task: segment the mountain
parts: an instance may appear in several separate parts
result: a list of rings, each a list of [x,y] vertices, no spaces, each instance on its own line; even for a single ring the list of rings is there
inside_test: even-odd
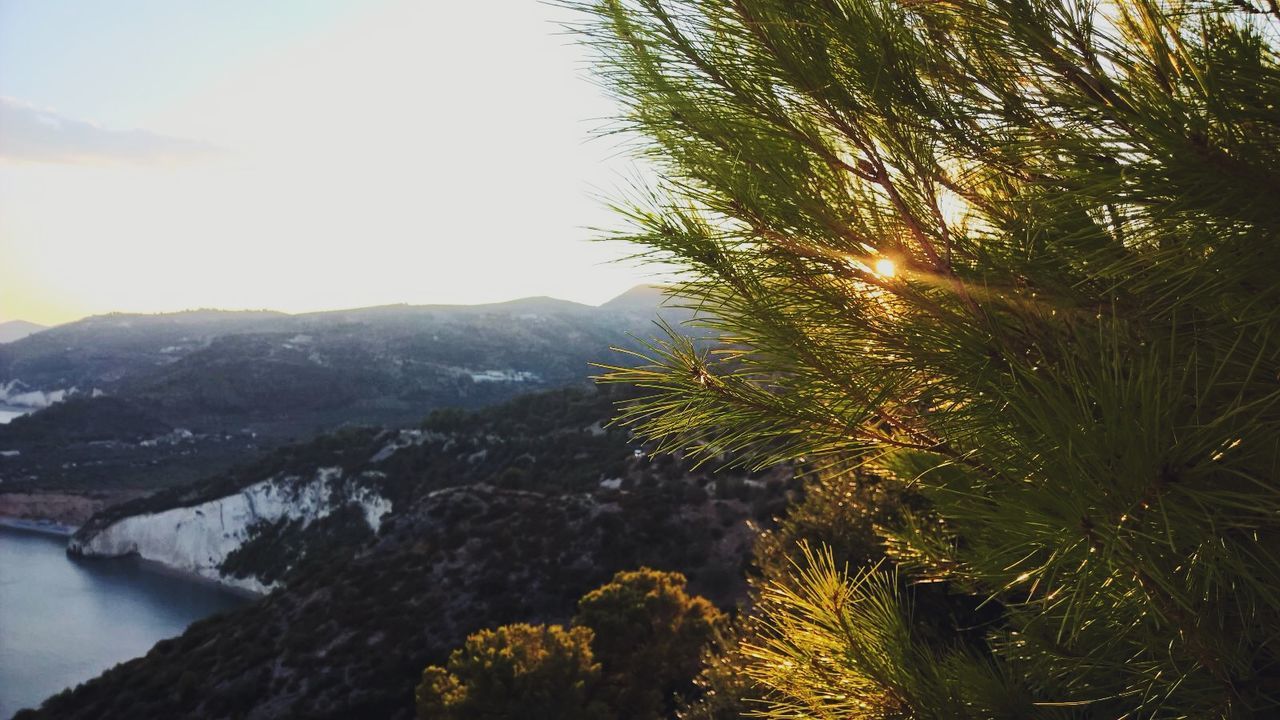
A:
[[[788,468],[753,474],[720,467],[691,467],[678,457],[651,456],[622,429],[605,426],[626,390],[585,388],[534,394],[482,411],[441,410],[411,429],[349,429],[285,448],[210,481],[115,507],[90,521],[73,539],[72,551],[93,556],[133,553],[228,584],[273,591],[244,609],[196,623],[179,637],[160,642],[148,653],[47,701],[39,712],[19,713],[19,718],[412,718],[414,688],[427,664],[443,662],[470,632],[509,622],[564,622],[574,613],[576,598],[620,570],[644,566],[684,572],[692,590],[728,607],[744,597],[743,571],[757,530],[783,509],[795,486]]]
[[[632,288],[602,304],[600,308],[616,311],[646,311],[664,306],[668,299],[669,287],[660,285],[640,285]]]
[[[69,323],[0,347],[0,391],[9,402],[36,407],[75,392],[115,394],[156,403],[170,413],[206,420],[228,415],[261,420],[338,407],[343,416],[361,422],[420,417],[424,406],[485,404],[510,397],[521,391],[555,386],[585,377],[589,360],[599,360],[610,344],[627,343],[628,333],[651,334],[651,321],[659,314],[678,323],[688,312],[660,307],[661,297],[648,289],[632,290],[599,307],[542,297],[477,306],[388,306],[296,315],[267,312],[198,311],[155,315],[110,314]]]
[[[21,320],[14,320],[0,323],[0,344],[12,342],[19,340],[28,336],[46,329],[47,326]]]
[[[0,401],[42,409],[69,397],[79,401],[50,416],[44,409],[0,427],[0,480],[8,492],[36,489],[136,491],[177,484],[219,472],[256,451],[345,426],[414,424],[435,407],[477,408],[501,402],[522,393],[586,382],[592,361],[617,361],[609,346],[638,347],[632,336],[651,337],[656,316],[677,324],[690,316],[686,310],[659,307],[660,295],[646,290],[629,292],[599,307],[542,297],[477,306],[388,306],[294,315],[264,311],[246,312],[200,311],[154,315],[107,314],[59,326],[0,347]],[[97,422],[111,437],[87,438],[82,431],[88,419],[120,415],[119,425]],[[160,427],[186,433],[176,438]]]

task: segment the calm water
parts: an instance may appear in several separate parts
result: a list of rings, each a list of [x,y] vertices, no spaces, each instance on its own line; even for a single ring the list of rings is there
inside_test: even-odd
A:
[[[145,654],[156,641],[180,634],[192,621],[245,604],[245,599],[209,584],[166,574],[136,559],[72,559],[64,554],[65,538],[0,527],[0,719],[8,719],[20,708],[37,705],[47,696],[91,678],[122,661]]]

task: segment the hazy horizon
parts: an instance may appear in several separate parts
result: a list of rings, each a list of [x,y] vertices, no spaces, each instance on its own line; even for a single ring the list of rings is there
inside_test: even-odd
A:
[[[618,141],[590,140],[616,107],[586,76],[584,51],[559,26],[574,19],[566,10],[538,2],[504,4],[500,13],[480,4],[425,4],[408,0],[375,0],[357,5],[329,0],[283,0],[277,3],[124,0],[109,4],[78,0],[26,3],[0,0],[0,285],[0,321],[19,319],[50,325],[107,312],[170,312],[192,307],[271,308],[293,313],[392,304],[476,304],[544,294],[593,305],[651,279],[646,270],[612,262],[631,250],[590,241],[594,228],[617,224],[597,198],[644,174],[621,156]]]
[[[25,322],[42,326],[46,329],[76,322],[94,317],[117,315],[134,315],[157,316],[206,312],[221,313],[267,313],[291,316],[375,309],[385,307],[468,307],[505,304],[540,299],[568,302],[590,307],[600,307],[634,290],[641,288],[660,288],[661,283],[643,282],[623,289],[599,302],[582,302],[552,295],[537,295],[514,297],[487,302],[471,303],[430,303],[394,302],[375,305],[335,307],[314,310],[288,311],[267,307],[190,307],[171,310],[145,311],[111,310],[86,315],[54,323],[41,323],[21,317],[6,317],[0,314],[0,325],[15,322]]]

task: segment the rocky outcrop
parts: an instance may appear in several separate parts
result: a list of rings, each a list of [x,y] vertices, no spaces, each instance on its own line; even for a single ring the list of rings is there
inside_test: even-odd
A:
[[[354,479],[345,479],[341,467],[320,468],[312,478],[286,477],[271,478],[248,486],[233,494],[194,505],[123,517],[103,527],[86,528],[74,536],[68,546],[68,552],[88,556],[112,557],[132,554],[239,588],[264,593],[275,588],[276,583],[265,583],[253,574],[241,577],[225,574],[222,567],[225,560],[266,528],[282,521],[296,522],[304,527],[350,504],[358,505],[370,529],[377,531],[384,515],[391,511],[391,502]]]

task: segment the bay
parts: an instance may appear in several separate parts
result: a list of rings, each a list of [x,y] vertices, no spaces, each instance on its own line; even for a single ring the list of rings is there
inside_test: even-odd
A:
[[[246,597],[200,580],[169,573],[137,558],[99,559],[71,558],[64,553],[66,538],[0,526],[0,719],[7,719],[20,709],[35,706],[54,693],[94,677],[118,663],[143,655],[159,640],[181,634],[190,623],[218,612],[231,610],[250,601]]]

